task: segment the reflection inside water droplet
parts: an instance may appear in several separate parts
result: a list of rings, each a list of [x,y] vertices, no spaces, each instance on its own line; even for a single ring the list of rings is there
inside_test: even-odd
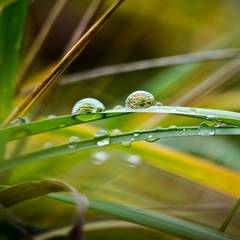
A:
[[[127,155],[125,159],[126,162],[129,167],[135,167],[141,164],[142,163],[141,158],[140,156],[136,155]]]
[[[97,141],[97,145],[100,146],[104,146],[109,144],[110,142],[110,138],[109,133],[105,130],[99,130],[99,131],[95,133],[94,137]]]
[[[93,158],[92,162],[95,164],[100,165],[104,163],[109,157],[109,153],[104,151],[98,151],[100,152],[96,152],[92,154],[92,158]]]
[[[91,113],[96,113],[105,111],[105,107],[99,100],[92,98],[85,98],[77,102],[74,106],[72,110],[72,115],[84,114]]]
[[[22,117],[20,117],[13,120],[10,124],[12,126],[17,126],[22,124],[29,123],[30,122],[28,118],[24,116]]]
[[[77,136],[73,136],[71,137],[70,137],[68,145],[70,149],[71,148],[72,149],[77,148],[78,144],[79,144],[80,140]]]
[[[154,96],[148,92],[144,91],[135,91],[128,96],[126,100],[125,107],[129,109],[144,109],[148,108],[152,106],[155,106],[156,102]]]
[[[209,126],[214,126],[216,122],[216,120],[215,116],[211,115],[207,115],[203,118],[205,119],[205,123]]]
[[[208,125],[204,122],[200,124],[198,128],[198,131],[199,135],[203,136],[207,136],[214,135],[215,133],[215,128],[214,126],[210,126]]]

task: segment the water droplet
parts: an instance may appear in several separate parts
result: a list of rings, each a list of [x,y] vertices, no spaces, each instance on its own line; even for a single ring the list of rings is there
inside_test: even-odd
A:
[[[162,106],[164,105],[160,102],[156,102],[155,106],[156,105],[158,107]]]
[[[66,123],[62,123],[57,126],[60,128],[62,128],[67,126],[67,124]]]
[[[126,109],[121,105],[117,105],[112,109],[117,110],[121,110]]]
[[[214,126],[210,126],[208,125],[204,122],[200,124],[198,128],[199,135],[203,136],[207,136],[214,135],[215,133],[215,128]]]
[[[104,146],[109,144],[110,142],[110,138],[109,133],[105,130],[99,130],[99,131],[95,133],[94,137],[98,142],[97,141],[98,146]]]
[[[141,157],[137,155],[127,155],[125,159],[126,162],[129,167],[135,167],[141,164],[142,160],[141,162]]]
[[[160,139],[158,138],[154,138],[153,135],[150,134],[147,139],[144,139],[148,142],[155,142]]]
[[[132,141],[125,141],[121,143],[122,146],[126,148],[127,148],[131,147],[132,143]]]
[[[197,110],[194,108],[190,108],[189,112],[190,110],[190,113],[197,113]]]
[[[99,100],[92,98],[85,98],[77,102],[74,106],[72,110],[72,115],[84,114],[91,113],[96,113],[105,111],[105,107]]]
[[[214,126],[216,122],[216,120],[215,116],[211,115],[207,115],[203,118],[205,118],[205,123],[209,126]]]
[[[31,135],[31,134],[30,130],[26,129],[22,129],[18,131],[17,131],[12,134],[13,139],[16,139],[24,137]]]
[[[70,136],[69,143],[68,144],[69,148],[74,149],[77,147],[80,141],[80,139],[76,136],[72,136],[71,138]]]
[[[95,164],[99,165],[104,163],[109,157],[109,153],[108,153],[104,151],[99,151],[101,152],[96,152],[92,154],[93,161],[91,161]]]
[[[50,142],[46,142],[45,144],[44,142],[43,148],[46,149],[54,147],[52,146],[54,145]]]
[[[51,114],[47,116],[47,119],[52,119],[58,117],[55,115]]]
[[[20,117],[13,120],[10,124],[12,126],[17,126],[22,124],[29,123],[30,122],[28,118],[24,116],[22,117]]]
[[[122,133],[121,130],[117,129],[113,129],[115,130],[112,130],[112,135],[117,135]]]
[[[155,106],[156,102],[154,96],[148,92],[144,91],[135,91],[128,96],[126,100],[125,107],[129,109],[144,109],[148,108],[152,106]]]

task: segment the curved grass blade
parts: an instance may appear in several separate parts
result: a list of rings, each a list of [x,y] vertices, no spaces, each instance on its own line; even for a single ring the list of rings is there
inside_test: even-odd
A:
[[[89,207],[90,209],[102,212],[118,218],[122,220],[132,222],[143,226],[173,235],[180,238],[187,239],[196,239],[207,240],[212,239],[225,240],[234,239],[234,238],[205,227],[182,220],[165,215],[161,214],[155,214],[132,208],[122,206],[110,203],[100,202],[89,200]],[[54,199],[66,202],[70,204],[75,204],[74,198],[65,194],[60,194],[55,193],[49,194],[47,196]]]
[[[73,198],[77,206],[79,207],[75,221],[69,234],[69,240],[79,239],[83,239],[83,220],[84,216],[87,206],[87,199],[82,195],[75,189],[67,184],[61,181],[53,179],[45,179],[47,180],[38,181],[26,182],[14,185],[10,187],[5,188],[0,191],[0,203],[6,208],[7,208],[23,201],[31,199],[38,197],[43,196],[49,193],[66,191],[70,192],[74,195]]]
[[[15,110],[10,114],[2,125],[2,127],[7,126],[15,118],[26,113],[39,98],[56,80],[63,72],[74,60],[82,51],[84,48],[91,40],[101,28],[123,1],[124,0],[118,0],[114,5],[110,7],[100,19],[92,26],[74,46],[61,60],[44,80],[29,94]]]
[[[0,172],[3,171],[14,168],[20,165],[32,162],[35,162],[40,160],[65,154],[71,154],[71,153],[87,149],[102,147],[102,145],[98,143],[103,139],[94,138],[79,142],[73,149],[69,148],[69,144],[64,144],[53,147],[48,149],[44,149],[25,155],[11,158],[4,162],[0,163]],[[108,145],[119,144],[125,142],[132,142],[144,140],[159,139],[173,137],[199,136],[199,127],[179,127],[177,128],[168,128],[164,129],[162,128],[158,128],[150,130],[144,130],[109,136],[107,136],[109,139],[109,143],[105,144]],[[214,127],[214,133],[208,135],[240,135],[240,128],[236,127]]]
[[[209,109],[188,107],[162,106],[160,107],[154,107],[146,109],[139,109],[135,110],[131,109],[116,110],[110,110],[102,113],[90,114],[71,116],[66,116],[58,117],[53,119],[49,119],[37,121],[18,126],[14,126],[3,129],[0,129],[0,142],[4,142],[13,140],[44,132],[81,123],[93,121],[97,120],[116,116],[129,113],[156,113],[173,114],[186,116],[195,118],[204,119],[204,121],[217,122],[236,125],[240,127],[240,113],[233,112],[220,110]]]

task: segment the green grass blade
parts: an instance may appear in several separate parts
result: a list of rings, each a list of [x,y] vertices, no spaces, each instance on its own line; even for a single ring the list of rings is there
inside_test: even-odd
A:
[[[231,211],[222,225],[219,229],[219,232],[224,232],[232,219],[235,214],[239,208],[240,206],[240,200],[239,198],[235,205]]]
[[[18,73],[19,61],[21,51],[23,35],[24,33],[28,7],[29,1],[27,0],[20,0],[22,1],[17,1],[6,7],[2,9],[0,16],[0,77],[1,81],[0,82],[0,120],[1,121],[9,114],[12,109],[12,102],[14,94],[15,88],[14,88],[18,77]],[[4,1],[4,4],[10,3],[10,1]]]
[[[195,118],[204,119],[204,121],[211,122],[213,123],[217,121],[218,122],[240,126],[240,113],[219,110],[199,108],[185,107],[165,106],[160,107],[156,107],[146,109],[128,110],[125,109],[116,111],[117,110],[110,110],[102,113],[90,114],[71,116],[64,116],[52,119],[48,119],[25,124],[17,126],[9,127],[4,129],[0,129],[0,142],[4,142],[21,138],[40,133],[56,129],[73,125],[97,120],[117,116],[122,114],[133,113],[163,113],[181,115]]]
[[[224,240],[235,239],[226,235],[205,227],[200,226],[192,223],[165,215],[161,214],[155,214],[136,209],[131,208],[109,203],[93,201],[89,200],[89,208],[93,210],[99,211],[121,219],[127,221],[135,223],[140,225],[154,229],[185,239],[196,239],[207,240],[211,239]],[[71,204],[75,204],[74,198],[65,194],[59,194],[55,193],[53,194],[49,194],[46,196]]]
[[[17,0],[0,0],[0,8],[5,7],[12,3],[16,1]]]
[[[173,137],[177,137],[198,136],[202,133],[199,132],[199,127],[181,127],[171,128],[162,129],[164,128],[158,128],[150,130],[144,130],[109,136],[103,136],[103,138],[95,138],[82,141],[78,143],[73,148],[69,147],[69,143],[38,151],[25,155],[17,157],[12,158],[7,161],[0,163],[0,172],[3,171],[14,168],[20,165],[41,160],[52,157],[59,156],[65,154],[71,154],[71,153],[87,149],[102,147],[105,146],[98,143],[105,138],[110,142],[105,145],[107,145],[119,144],[125,142],[130,142],[145,140],[160,139]],[[240,135],[240,128],[236,127],[216,127],[212,133],[213,127],[205,125],[203,135]]]

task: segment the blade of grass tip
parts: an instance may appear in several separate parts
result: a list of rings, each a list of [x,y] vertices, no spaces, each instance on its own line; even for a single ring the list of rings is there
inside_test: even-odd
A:
[[[55,22],[56,22],[57,18],[63,9],[66,4],[68,0],[58,0],[55,5],[45,21],[40,31],[39,32],[26,56],[23,60],[22,65],[21,63],[20,75],[18,84],[17,88],[18,90],[23,81],[25,75],[32,62],[39,50],[47,36]]]
[[[211,61],[229,59],[239,57],[240,53],[240,49],[227,49],[225,50],[217,50],[204,52],[200,52],[178,55],[172,56],[153,59],[139,61],[107,66],[97,68],[86,71],[81,72],[67,75],[63,77],[60,82],[62,85],[77,82],[83,80],[104,76],[122,73],[143,70],[152,68],[156,68],[168,66],[187,64],[198,62]]]
[[[234,215],[240,206],[240,198],[239,198],[235,205],[229,214],[224,222],[219,229],[219,232],[224,232],[232,219]]]
[[[65,55],[77,41],[83,34],[86,30],[92,20],[97,14],[101,7],[103,3],[103,0],[96,0],[92,2],[92,3],[89,7],[86,12],[81,19],[75,30],[72,35],[63,52]]]
[[[82,51],[87,44],[88,44],[98,31],[102,28],[104,24],[124,0],[118,0],[115,4],[111,6],[99,20],[87,31],[84,35],[74,46],[61,60],[52,71],[49,76],[48,76],[30,93],[16,109],[11,113],[2,125],[3,128],[8,125],[14,119],[21,115],[24,115],[39,98],[43,94],[47,88],[53,84],[53,83],[61,74]]]

